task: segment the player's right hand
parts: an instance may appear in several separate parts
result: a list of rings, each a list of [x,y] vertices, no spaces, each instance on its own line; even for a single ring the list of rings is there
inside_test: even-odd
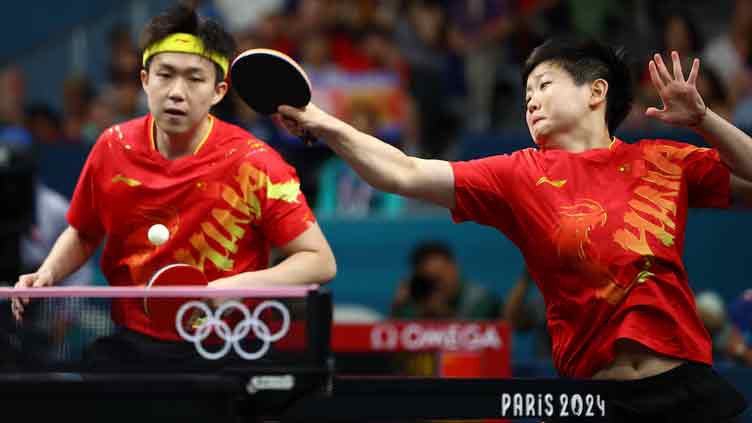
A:
[[[14,287],[17,288],[31,288],[53,286],[54,280],[50,271],[39,271],[34,273],[26,274],[20,276],[18,281]],[[29,297],[13,297],[11,303],[12,312],[14,317],[17,321],[21,321],[24,310],[24,306],[29,303]]]
[[[343,122],[328,114],[312,103],[301,109],[285,105],[279,106],[278,111],[280,122],[290,133],[297,136],[301,136],[307,133],[312,135],[317,138],[325,139],[327,134],[335,131],[344,124]]]

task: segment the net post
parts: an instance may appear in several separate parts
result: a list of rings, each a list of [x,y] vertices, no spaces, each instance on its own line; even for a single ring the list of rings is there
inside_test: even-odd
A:
[[[318,365],[328,367],[331,363],[332,356],[331,351],[332,301],[332,296],[329,288],[319,287],[318,289],[310,291],[307,295],[306,302],[306,320],[307,330],[309,337],[309,343],[313,360]]]

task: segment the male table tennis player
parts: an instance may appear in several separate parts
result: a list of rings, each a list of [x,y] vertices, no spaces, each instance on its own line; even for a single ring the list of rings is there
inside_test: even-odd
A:
[[[70,225],[60,237],[36,273],[21,275],[15,287],[50,287],[80,267],[106,237],[101,264],[103,272],[112,286],[144,285],[155,270],[171,263],[186,263],[200,268],[211,282],[209,287],[224,288],[323,283],[333,278],[337,270],[334,257],[303,195],[295,171],[273,149],[247,132],[213,117],[208,111],[223,98],[229,88],[225,78],[236,47],[233,38],[214,21],[200,19],[192,9],[178,5],[147,23],[142,37],[143,61],[141,80],[148,99],[149,115],[105,129],[93,147],[78,181],[68,215]],[[138,362],[140,356],[165,350],[151,339],[170,337],[151,328],[141,299],[113,300],[112,319],[123,329],[93,350],[104,355],[114,354],[116,359]],[[147,229],[161,223],[169,229],[169,239],[159,247],[148,241]],[[269,269],[270,248],[278,246],[287,258]],[[13,301],[13,314],[21,320],[24,301]]]
[[[367,181],[382,190],[429,201],[450,209],[455,222],[470,220],[497,228],[519,247],[545,298],[555,366],[563,376],[612,380],[617,392],[610,406],[614,421],[725,421],[740,413],[746,405],[742,396],[711,369],[711,341],[697,314],[686,271],[681,259],[688,206],[727,208],[733,203],[750,205],[752,188],[752,139],[706,107],[696,88],[700,60],[695,60],[686,79],[677,53],[672,53],[673,71],[669,71],[659,54],[649,64],[650,75],[663,103],[663,109],[649,108],[645,114],[660,121],[697,131],[715,148],[707,149],[668,140],[646,140],[630,145],[614,137],[614,131],[630,110],[632,92],[628,68],[621,54],[594,41],[553,39],[531,52],[522,71],[527,126],[538,148],[465,162],[416,159],[330,116],[311,104],[302,110],[285,106],[279,108],[287,128],[296,133],[306,130],[325,141]]]

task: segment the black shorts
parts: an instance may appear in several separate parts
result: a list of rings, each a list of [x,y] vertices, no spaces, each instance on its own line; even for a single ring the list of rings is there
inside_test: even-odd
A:
[[[638,380],[613,382],[607,393],[608,422],[678,422],[687,423],[691,422],[704,423],[734,422],[736,417],[743,413],[747,406],[747,402],[740,392],[713,370],[710,366],[700,363],[690,362],[658,375]]]

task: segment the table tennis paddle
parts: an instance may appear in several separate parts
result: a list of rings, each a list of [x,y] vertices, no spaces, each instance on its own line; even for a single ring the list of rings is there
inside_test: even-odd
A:
[[[208,286],[208,280],[202,271],[196,267],[187,264],[178,263],[165,266],[156,271],[147,283],[146,288],[187,285]],[[154,327],[163,331],[176,332],[176,327],[175,317],[178,311],[182,304],[183,304],[191,299],[185,298],[156,298],[146,297],[143,304],[145,313],[148,315]],[[188,321],[182,323],[185,326],[191,326],[191,321],[197,316],[188,316]]]
[[[231,83],[241,99],[253,110],[259,114],[268,115],[276,113],[280,105],[286,105],[298,108],[304,108],[311,100],[311,86],[310,81],[302,68],[290,57],[278,51],[270,49],[250,49],[238,55],[232,63],[230,69],[230,75]],[[309,132],[304,132],[301,138],[308,146],[317,140]]]

